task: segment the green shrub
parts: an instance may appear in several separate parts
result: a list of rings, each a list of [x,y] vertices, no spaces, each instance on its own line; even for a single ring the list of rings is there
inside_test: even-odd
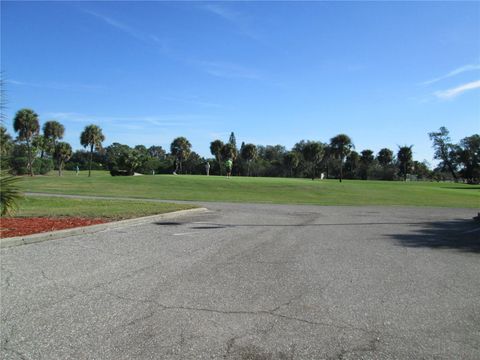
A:
[[[52,159],[40,158],[36,158],[33,163],[33,170],[34,174],[38,175],[42,175],[46,174],[54,169],[54,164]]]

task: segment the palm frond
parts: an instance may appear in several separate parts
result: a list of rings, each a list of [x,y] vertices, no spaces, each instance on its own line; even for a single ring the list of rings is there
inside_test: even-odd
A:
[[[17,184],[20,178],[10,175],[6,171],[2,171],[0,178],[0,200],[1,216],[6,216],[13,215],[18,209],[18,202],[23,199],[24,195],[20,190]]]

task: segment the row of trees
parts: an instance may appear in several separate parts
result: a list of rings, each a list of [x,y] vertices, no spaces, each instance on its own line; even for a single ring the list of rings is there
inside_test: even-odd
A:
[[[378,179],[385,180],[406,179],[410,177],[441,180],[449,179],[457,181],[462,179],[472,183],[480,181],[480,136],[476,134],[463,139],[457,144],[451,143],[447,129],[443,127],[429,134],[435,153],[435,159],[441,160],[439,166],[431,171],[427,163],[413,160],[412,146],[401,146],[394,150],[385,148],[376,153],[369,149],[357,152],[351,138],[347,135],[340,134],[330,139],[329,143],[301,140],[290,150],[281,145],[269,145],[265,146],[242,142],[239,148],[233,131],[225,143],[219,139],[210,142],[211,158],[203,158],[192,150],[191,144],[184,136],[173,139],[168,152],[160,146],[147,147],[140,145],[133,147],[118,143],[114,143],[104,148],[102,144],[105,139],[101,128],[96,125],[88,125],[80,135],[80,142],[86,150],[78,150],[74,152],[68,143],[60,141],[64,135],[65,127],[57,121],[47,121],[43,126],[41,134],[37,113],[30,109],[22,109],[15,115],[13,127],[17,135],[16,141],[12,139],[3,126],[1,130],[1,147],[2,161],[8,160],[10,168],[17,174],[30,174],[47,172],[54,167],[62,174],[62,168],[88,170],[90,175],[92,169],[109,169],[113,175],[131,175],[137,172],[147,174],[157,173],[200,174],[204,173],[207,161],[211,166],[211,174],[225,174],[224,163],[230,158],[234,163],[233,173],[237,175],[250,176],[269,176],[308,177],[314,179],[323,175],[328,178],[349,179]]]
[[[1,150],[2,160],[10,163],[1,165],[10,165],[14,172],[21,174],[27,173],[33,176],[35,172],[40,173],[45,173],[51,170],[54,162],[58,171],[60,176],[66,162],[71,158],[73,152],[70,143],[59,141],[63,138],[65,130],[64,126],[57,121],[53,120],[46,122],[43,127],[43,133],[40,135],[40,126],[38,116],[32,109],[21,109],[16,114],[13,121],[13,125],[14,131],[18,134],[16,141],[12,140],[5,127],[1,126],[0,131]],[[90,165],[94,150],[98,151],[101,150],[101,144],[105,139],[100,128],[95,125],[90,125],[85,128],[80,137],[81,144],[85,147],[90,147]]]

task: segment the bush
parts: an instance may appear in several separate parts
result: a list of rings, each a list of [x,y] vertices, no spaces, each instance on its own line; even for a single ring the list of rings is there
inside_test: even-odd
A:
[[[133,173],[131,173],[126,170],[124,170],[112,169],[110,172],[111,176],[133,176]]]
[[[15,175],[23,175],[28,173],[28,158],[26,157],[15,157],[15,156],[10,159],[11,173]]]
[[[38,158],[36,158],[33,163],[33,170],[34,174],[38,174],[42,175],[46,174],[52,170],[54,169],[54,164],[52,159]]]

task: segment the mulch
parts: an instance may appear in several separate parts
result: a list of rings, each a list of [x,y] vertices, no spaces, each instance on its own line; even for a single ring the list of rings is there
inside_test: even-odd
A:
[[[9,237],[22,236],[39,233],[65,229],[99,224],[109,222],[105,219],[95,218],[63,217],[59,218],[37,217],[21,218],[14,218],[2,217],[0,220],[0,238],[5,238]]]

